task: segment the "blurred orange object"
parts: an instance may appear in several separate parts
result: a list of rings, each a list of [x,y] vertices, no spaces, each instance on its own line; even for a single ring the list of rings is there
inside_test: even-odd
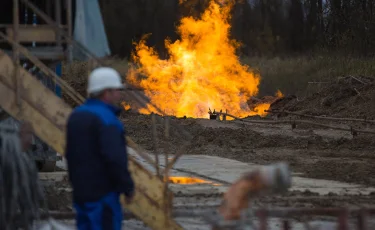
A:
[[[282,192],[287,190],[291,185],[291,178],[289,168],[287,164],[283,163],[278,163],[278,164],[267,166],[263,166],[256,170],[252,172],[247,173],[244,175],[232,185],[224,195],[224,199],[222,204],[219,208],[219,212],[222,216],[224,220],[239,220],[241,217],[241,212],[249,207],[249,201],[253,198],[257,196],[266,194],[272,192]]]

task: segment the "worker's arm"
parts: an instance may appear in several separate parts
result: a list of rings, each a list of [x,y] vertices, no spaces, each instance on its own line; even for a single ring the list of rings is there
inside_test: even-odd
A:
[[[128,159],[126,147],[126,141],[122,132],[119,127],[115,125],[108,124],[106,125],[101,125],[99,130],[100,134],[100,140],[101,152],[106,163],[112,179],[116,185],[119,192],[124,193],[127,197],[131,197],[133,193],[134,189],[134,183],[130,173],[128,169]]]

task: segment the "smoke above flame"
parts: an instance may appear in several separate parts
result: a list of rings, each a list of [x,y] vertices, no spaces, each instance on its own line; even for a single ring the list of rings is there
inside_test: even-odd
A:
[[[161,59],[158,54],[152,47],[148,47],[143,38],[136,46],[135,52],[132,57],[136,67],[130,68],[127,80],[134,85],[142,88],[152,103],[160,108],[166,114],[180,117],[184,116],[198,118],[207,118],[209,109],[218,111],[222,110],[239,117],[243,117],[251,115],[265,115],[265,110],[269,109],[269,104],[261,104],[252,110],[247,103],[250,97],[257,95],[260,81],[260,75],[251,70],[249,66],[242,64],[236,54],[236,50],[239,46],[239,42],[230,39],[230,24],[229,24],[231,4],[218,4],[213,0],[199,19],[188,17],[182,18],[177,29],[181,38],[173,43],[169,40],[164,41],[170,58],[165,60]],[[158,113],[151,105],[143,109],[138,112],[147,114],[151,112]]]

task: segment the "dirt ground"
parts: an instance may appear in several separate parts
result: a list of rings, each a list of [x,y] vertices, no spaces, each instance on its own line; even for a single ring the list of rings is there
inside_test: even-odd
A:
[[[322,88],[306,98],[298,98],[294,96],[289,96],[282,99],[271,105],[271,109],[292,111],[312,115],[319,115],[338,117],[346,117],[368,119],[375,119],[375,82],[374,77],[354,76],[346,76],[344,77],[339,77],[334,81],[326,83]]]
[[[213,155],[252,163],[267,164],[279,161],[287,161],[294,171],[303,173],[307,177],[357,183],[368,185],[375,185],[375,181],[372,177],[375,172],[375,158],[374,154],[375,146],[374,136],[361,134],[353,138],[349,132],[299,126],[292,130],[291,125],[268,125],[231,121],[220,121],[204,119],[171,119],[177,124],[183,127],[193,135],[191,142],[187,144],[187,154]],[[153,151],[153,138],[151,133],[152,125],[150,116],[130,113],[123,113],[123,119],[128,135],[147,150]],[[170,142],[172,152],[183,146],[185,138],[178,136],[179,132],[172,128]],[[165,144],[163,140],[163,125],[158,123],[158,145],[161,149]]]
[[[302,173],[304,177],[335,180],[345,182],[357,183],[369,186],[375,186],[375,173],[374,136],[361,134],[354,138],[349,132],[324,129],[305,126],[298,126],[292,130],[291,125],[272,125],[254,124],[236,121],[222,121],[203,119],[183,119],[171,118],[172,122],[182,127],[192,135],[192,142],[185,142],[185,138],[172,126],[171,130],[170,141],[168,145],[172,154],[179,150],[186,143],[186,153],[218,156],[251,163],[266,164],[282,161],[288,162],[294,172]],[[360,196],[331,194],[327,196],[323,196],[306,191],[307,192],[292,192],[284,196],[268,197],[257,200],[256,205],[290,206],[301,207],[367,206],[375,203],[375,193],[368,196]],[[122,117],[128,135],[137,143],[150,152],[153,151],[152,121],[150,115],[142,115],[130,112],[123,112]],[[53,210],[61,210],[68,211],[72,209],[70,203],[70,189],[67,181],[63,181],[46,188],[50,203],[49,208]],[[158,122],[157,127],[158,140],[157,145],[160,153],[168,142],[164,141],[164,125]],[[188,198],[176,197],[176,203]],[[209,199],[220,199],[219,195]],[[198,196],[193,199],[203,199]]]
[[[191,141],[172,125],[168,142],[164,140],[164,117],[158,117],[157,128],[157,144],[158,152],[163,152],[165,147],[169,147],[171,155],[175,153],[182,148],[186,148],[186,154],[211,155],[259,164],[268,164],[280,161],[285,161],[289,163],[293,172],[301,173],[302,177],[325,179],[361,184],[368,186],[375,186],[375,135],[359,133],[356,137],[348,131],[339,131],[311,125],[297,125],[293,130],[291,124],[255,124],[242,121],[222,121],[203,119],[187,119],[170,117],[171,123],[179,126],[191,134]],[[270,108],[277,110],[287,110],[307,114],[372,119],[375,111],[375,89],[373,79],[360,77],[346,77],[331,84],[321,91],[305,99],[289,96],[275,102]],[[258,199],[254,202],[253,206],[292,207],[367,207],[375,205],[375,194],[365,195],[349,195],[335,194],[321,195],[307,191],[302,192],[290,192],[281,196],[269,196]],[[150,152],[154,152],[154,144],[152,132],[152,121],[150,115],[142,115],[130,110],[122,113],[121,118],[124,124],[128,135],[137,143]],[[71,203],[71,189],[67,181],[45,185],[50,210],[72,210]],[[174,200],[175,205],[215,203],[219,203],[222,195],[184,197],[177,194]],[[353,127],[358,129],[375,130],[375,125],[364,123],[332,122],[310,119],[308,120],[329,125],[346,128]],[[295,116],[269,114],[265,120],[276,120],[303,119]],[[81,89],[85,82],[81,79],[77,83]],[[259,120],[259,116],[247,119]]]

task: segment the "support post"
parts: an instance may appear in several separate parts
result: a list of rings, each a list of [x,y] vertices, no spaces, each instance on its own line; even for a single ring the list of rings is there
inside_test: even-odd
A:
[[[68,35],[71,39],[73,34],[72,11],[72,0],[66,0],[66,13],[67,13],[66,17],[67,23]],[[67,59],[68,63],[71,63],[73,61],[72,48],[72,44],[70,40],[69,39],[65,39],[67,40]]]
[[[18,46],[14,44],[12,48],[13,50],[13,60],[15,68],[14,69],[14,81],[16,89],[16,102],[17,106],[21,106],[20,84],[19,63],[19,53]],[[13,0],[13,31],[14,29],[13,39],[17,45],[19,43],[18,33],[19,31],[19,1],[17,0]]]
[[[57,46],[61,46],[61,29],[60,31],[61,25],[61,0],[55,0],[55,18],[57,26],[56,31],[56,38]]]
[[[52,15],[51,10],[52,12],[51,5],[51,1],[46,1],[46,11],[47,15]],[[25,7],[26,9],[28,8],[26,7]]]
[[[58,77],[61,77],[62,73],[62,63],[60,62],[56,65],[55,70],[55,72]],[[55,83],[55,92],[57,96],[61,98],[62,97],[62,93],[61,88],[58,84],[59,83]]]

